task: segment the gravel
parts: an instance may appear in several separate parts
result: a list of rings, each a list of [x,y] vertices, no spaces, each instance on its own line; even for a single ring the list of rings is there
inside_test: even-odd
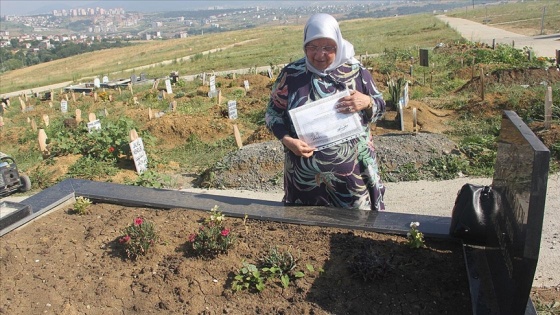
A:
[[[210,169],[206,171],[199,185],[206,188],[235,189],[270,192],[283,190],[283,172],[284,148],[278,140],[244,145],[242,148],[227,155]],[[456,144],[444,135],[428,133],[420,133],[416,134],[387,134],[374,137],[374,143],[376,147],[378,160],[382,167],[389,172],[400,166],[411,163],[417,168],[427,163],[430,159],[439,158],[451,154],[459,154]],[[398,181],[403,179],[406,174],[398,173],[392,173],[392,178]]]

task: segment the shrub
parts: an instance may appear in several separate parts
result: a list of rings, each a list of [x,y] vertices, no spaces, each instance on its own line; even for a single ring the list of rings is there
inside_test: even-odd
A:
[[[204,220],[200,226],[198,233],[189,234],[189,243],[192,249],[197,255],[209,258],[213,258],[222,253],[226,253],[234,244],[235,238],[232,234],[230,229],[226,228],[224,223],[225,219],[225,215],[218,211],[218,206],[214,206],[211,210],[209,218]]]
[[[74,212],[80,215],[88,214],[90,212],[89,207],[92,203],[90,199],[80,196],[75,198],[77,199],[76,200],[73,207]]]
[[[154,228],[153,223],[146,221],[141,217],[138,217],[134,219],[133,223],[124,228],[122,232],[122,235],[119,239],[119,243],[123,246],[128,258],[132,259],[136,259],[140,256],[146,255],[149,249],[154,245],[158,238]]]

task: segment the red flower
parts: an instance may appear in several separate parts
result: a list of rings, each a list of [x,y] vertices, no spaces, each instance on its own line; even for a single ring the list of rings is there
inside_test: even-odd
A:
[[[188,238],[188,241],[192,243],[193,242],[194,242],[196,238],[196,234],[190,234]]]
[[[112,147],[109,147],[108,151],[109,153],[113,153],[115,150],[115,148],[111,146]]]
[[[221,231],[221,235],[224,236],[224,237],[229,235],[230,231],[229,229],[225,229]]]
[[[136,217],[138,218],[134,219],[134,225],[137,226],[141,225],[143,223],[143,219],[140,217]]]
[[[124,244],[122,243],[126,243],[130,240],[130,236],[128,235],[127,235],[123,236],[123,237],[119,239],[119,243]]]

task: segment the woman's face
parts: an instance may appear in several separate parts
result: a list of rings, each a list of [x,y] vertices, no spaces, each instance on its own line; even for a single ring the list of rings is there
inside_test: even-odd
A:
[[[336,56],[336,52],[337,48],[336,43],[334,40],[327,38],[319,38],[309,42],[305,46],[305,53],[307,58],[311,64],[318,70],[322,71],[326,69],[334,60]]]

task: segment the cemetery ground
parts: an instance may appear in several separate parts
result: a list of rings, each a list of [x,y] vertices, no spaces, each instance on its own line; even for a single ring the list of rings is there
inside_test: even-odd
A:
[[[0,314],[54,313],[59,314],[161,313],[196,314],[369,314],[376,311],[380,314],[470,314],[470,308],[466,275],[459,244],[427,238],[426,249],[409,249],[404,237],[377,233],[227,218],[227,224],[238,238],[235,246],[227,253],[210,260],[195,257],[188,251],[188,235],[197,231],[198,223],[206,214],[194,211],[133,208],[104,204],[94,204],[87,215],[73,214],[69,204],[2,237],[0,258],[2,298]],[[1,134],[2,151],[6,143],[17,144],[17,149],[7,152],[16,156],[37,189],[47,188],[67,176],[119,183],[177,189],[192,186],[238,189],[281,190],[281,152],[264,147],[274,140],[262,123],[272,81],[265,73],[216,78],[223,97],[222,103],[207,97],[209,89],[199,80],[177,84],[171,96],[149,87],[100,92],[96,102],[91,95],[69,95],[69,113],[61,114],[59,103],[65,96],[57,92],[51,108],[48,100],[30,99],[22,110],[16,99],[6,111]],[[481,127],[476,122],[495,120],[504,108],[516,110],[522,116],[532,117],[538,93],[521,85],[538,86],[543,81],[558,85],[560,74],[554,69],[499,70],[484,77],[486,92],[483,99],[480,95],[480,78],[474,75],[471,67],[466,67],[451,74],[467,82],[440,97],[419,97],[412,100],[404,112],[405,131],[399,131],[394,108],[373,128],[381,162],[389,179],[406,180],[423,178],[435,157],[440,163],[457,152],[458,133]],[[76,122],[74,112],[78,107],[86,118],[88,113],[96,113],[103,127],[126,117],[135,123],[124,126],[135,128],[144,141],[151,171],[138,177],[131,158],[124,153],[117,158],[117,164],[102,163],[103,153],[85,161],[83,152],[62,151],[61,146],[78,147],[78,142],[63,142],[84,131],[84,123]],[[275,246],[291,252],[297,260],[296,270],[304,271],[306,276],[292,280],[285,289],[278,280],[271,279],[260,293],[248,291],[232,292],[232,279],[245,262],[256,264]],[[138,215],[154,223],[161,238],[147,256],[131,262],[119,249],[118,240],[122,229]],[[542,314],[559,314],[560,288],[534,288],[532,296]],[[556,117],[550,129],[544,129],[540,120],[527,122],[541,140],[557,154],[560,132]],[[49,152],[42,158],[36,140],[37,129],[47,130]],[[429,75],[412,79],[412,91],[431,90]],[[237,101],[238,120],[229,120],[226,104],[231,98]],[[374,78],[387,98],[387,77],[374,71]],[[414,135],[412,128],[412,108],[417,108],[420,137]],[[233,124],[238,125],[244,147],[236,151]],[[250,90],[244,91],[244,79],[250,81]],[[50,126],[45,126],[44,115],[50,116]],[[454,96],[462,106],[451,106]],[[259,152],[259,156],[248,154],[247,149]],[[175,112],[170,104],[177,101]],[[364,248],[373,255],[364,255]]]

